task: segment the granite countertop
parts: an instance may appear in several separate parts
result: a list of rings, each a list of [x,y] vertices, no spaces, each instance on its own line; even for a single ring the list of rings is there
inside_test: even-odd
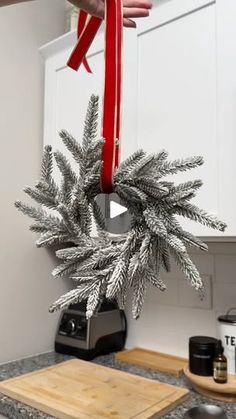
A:
[[[106,366],[128,372],[148,378],[152,379],[156,379],[163,382],[183,387],[186,387],[190,389],[190,394],[186,401],[181,404],[169,413],[163,416],[163,419],[181,419],[186,411],[187,410],[192,407],[203,403],[219,405],[224,409],[227,415],[228,419],[236,419],[236,404],[220,402],[201,396],[191,389],[191,387],[184,376],[180,377],[176,377],[168,374],[160,373],[150,370],[133,366],[123,363],[115,361],[113,353],[109,355],[97,357],[93,362]],[[22,374],[34,371],[72,358],[72,357],[55,353],[56,352],[49,352],[51,353],[44,354],[21,360],[8,363],[0,366],[0,381],[17,376]],[[0,413],[11,419],[52,419],[52,417],[33,408],[23,404],[8,397],[0,393]]]

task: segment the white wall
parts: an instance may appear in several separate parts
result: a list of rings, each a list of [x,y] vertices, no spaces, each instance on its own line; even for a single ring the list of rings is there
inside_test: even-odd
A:
[[[62,34],[64,29],[64,0],[39,0],[13,6],[0,8],[0,131],[1,141],[0,168],[0,194],[1,198],[0,213],[0,267],[1,271],[0,284],[0,363],[22,357],[52,349],[58,314],[54,315],[48,313],[48,306],[65,288],[65,283],[52,281],[50,275],[54,262],[53,258],[46,250],[39,250],[34,247],[33,234],[28,231],[29,220],[16,211],[13,204],[15,200],[25,198],[21,188],[25,185],[34,183],[39,173],[43,133],[43,83],[44,63],[38,51],[39,46]]]
[[[191,256],[203,277],[210,285],[207,298],[205,302],[201,303],[195,291],[188,285],[179,269],[173,263],[173,269],[171,273],[163,276],[168,288],[164,294],[152,287],[148,289],[147,296],[143,311],[140,319],[136,321],[132,319],[130,310],[127,311],[129,326],[127,347],[138,346],[172,354],[176,354],[184,357],[188,355],[188,341],[190,336],[197,335],[217,336],[217,320],[218,315],[223,314],[231,307],[236,307],[236,243],[209,243],[209,253],[204,253],[200,251],[191,252]],[[206,308],[193,308],[201,304]]]

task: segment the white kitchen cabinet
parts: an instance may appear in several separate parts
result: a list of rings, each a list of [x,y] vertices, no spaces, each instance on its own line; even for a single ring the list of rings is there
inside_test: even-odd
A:
[[[210,240],[234,240],[236,235],[236,200],[234,196],[233,183],[236,178],[236,166],[234,159],[236,152],[236,125],[235,121],[236,107],[236,3],[232,0],[205,1],[201,0],[156,0],[150,17],[139,21],[137,30],[126,30],[124,38],[124,76],[123,97],[122,158],[126,157],[138,148],[143,148],[148,152],[155,152],[164,148],[168,151],[171,159],[193,155],[203,155],[205,162],[204,166],[191,172],[176,176],[176,182],[200,177],[204,182],[204,186],[199,192],[196,203],[203,208],[217,215],[228,223],[228,229],[224,234],[210,230],[203,226],[183,220],[184,226],[199,236],[206,237]],[[81,138],[85,113],[88,100],[91,93],[98,93],[102,99],[103,77],[103,59],[104,37],[101,30],[93,43],[88,55],[89,62],[93,70],[93,75],[87,74],[82,67],[77,73],[65,66],[70,52],[76,41],[75,33],[69,33],[41,48],[46,60],[45,97],[45,116],[44,137],[45,143],[52,143],[55,148],[61,147],[57,132],[64,127],[77,138]]]

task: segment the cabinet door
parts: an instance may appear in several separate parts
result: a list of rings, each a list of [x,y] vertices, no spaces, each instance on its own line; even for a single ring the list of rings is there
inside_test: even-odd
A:
[[[236,235],[236,202],[231,184],[236,176],[236,166],[234,160],[236,152],[235,98],[236,88],[236,28],[235,24],[236,4],[235,0],[219,0],[215,1],[203,0],[159,0],[154,2],[150,18],[138,20],[138,30],[124,30],[124,64],[122,136],[121,147],[121,160],[139,148],[143,148],[148,152],[156,152],[163,148],[168,151],[171,159],[197,155],[203,155],[205,163],[203,167],[175,176],[176,182],[197,178],[203,179],[204,184],[195,201],[201,207],[217,215],[229,225],[224,234],[209,229],[203,226],[181,219],[181,223],[196,235],[206,237],[210,240],[227,237],[227,240],[234,240]],[[67,58],[76,42],[76,33],[67,34],[42,48],[42,52],[46,57],[44,142],[52,144],[54,148],[61,149],[62,145],[57,132],[64,128],[81,141],[84,119],[89,98],[92,93],[99,94],[101,107],[103,94],[104,46],[104,35],[102,30],[95,39],[88,53],[88,59],[93,71],[91,76],[82,67],[78,73],[66,67]]]
[[[228,225],[226,236],[231,236],[231,239],[235,241],[236,231],[236,207],[235,190],[236,168],[235,160],[236,152],[236,23],[236,4],[235,0],[217,0],[216,5],[216,24],[217,32],[216,36],[217,48],[217,132],[219,151],[219,174],[218,178],[219,188],[219,206],[220,212],[225,219]]]
[[[212,213],[218,213],[219,208],[218,177],[218,147],[216,131],[216,73],[215,6],[214,2],[199,2],[193,1],[185,2],[172,0],[167,2],[160,1],[151,12],[151,17],[141,24],[138,34],[138,55],[137,138],[138,146],[149,152],[155,152],[161,149],[166,149],[171,159],[197,155],[204,156],[205,165],[192,171],[175,176],[176,182],[198,178],[205,182],[195,202],[201,207]],[[183,225],[199,236],[218,236],[221,234],[187,220],[180,220]]]

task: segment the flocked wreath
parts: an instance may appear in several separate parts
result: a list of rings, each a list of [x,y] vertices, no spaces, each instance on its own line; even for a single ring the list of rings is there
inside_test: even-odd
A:
[[[86,117],[82,145],[65,131],[60,132],[60,137],[78,165],[78,173],[73,170],[70,163],[60,151],[52,152],[51,146],[45,146],[42,162],[41,178],[34,188],[28,186],[23,190],[41,206],[36,208],[18,201],[15,204],[18,209],[36,221],[29,229],[41,234],[36,243],[38,247],[60,246],[55,255],[62,261],[53,271],[53,277],[67,276],[75,282],[75,288],[68,292],[51,305],[50,311],[66,307],[72,303],[87,299],[87,318],[91,317],[98,309],[103,298],[116,299],[120,308],[124,308],[128,291],[132,288],[132,311],[135,318],[139,317],[144,300],[146,288],[148,282],[163,291],[167,288],[161,278],[161,270],[170,271],[170,256],[174,257],[187,279],[196,290],[200,290],[203,286],[199,273],[189,256],[186,247],[190,245],[207,251],[207,245],[187,231],[183,229],[175,217],[180,215],[223,232],[226,225],[215,217],[198,208],[190,202],[202,184],[200,180],[189,181],[176,185],[172,182],[163,180],[165,176],[192,169],[203,164],[203,157],[197,157],[168,161],[168,153],[164,150],[156,154],[147,155],[143,150],[137,151],[124,161],[115,172],[113,179],[113,188],[133,217],[130,231],[115,238],[105,231],[105,223],[95,197],[101,193],[100,178],[102,164],[101,155],[103,140],[97,138],[98,97],[91,96]],[[53,156],[62,176],[61,185],[57,184],[53,178]],[[96,222],[97,236],[91,235],[93,219]]]

